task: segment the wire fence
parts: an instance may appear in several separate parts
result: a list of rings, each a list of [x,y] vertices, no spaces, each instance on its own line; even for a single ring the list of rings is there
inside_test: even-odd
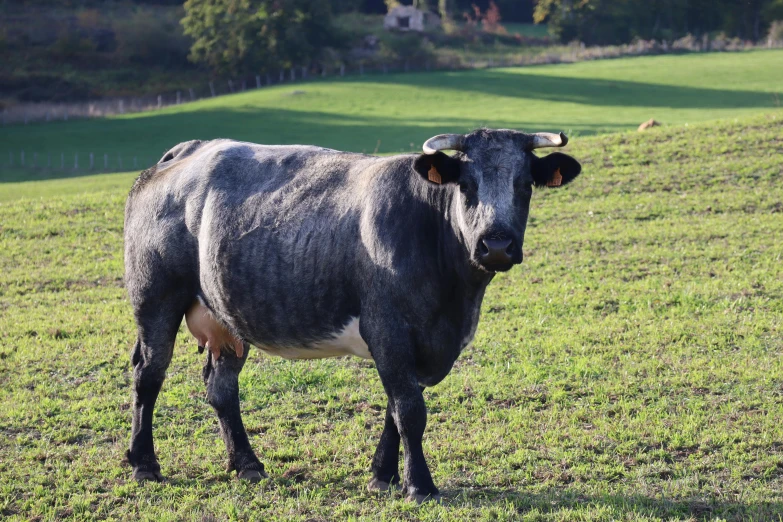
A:
[[[291,68],[274,74],[264,73],[245,78],[220,81],[209,81],[200,86],[154,96],[105,99],[81,103],[27,103],[8,108],[2,112],[2,125],[7,126],[83,118],[97,118],[113,115],[157,110],[198,100],[277,85],[302,83],[318,78],[394,74],[412,72],[443,70],[447,71],[562,63],[654,54],[718,51],[735,51],[759,48],[782,48],[783,42],[768,42],[762,45],[734,40],[720,42],[701,40],[690,37],[671,44],[653,41],[639,41],[632,44],[604,47],[586,47],[581,43],[531,56],[507,56],[471,58],[457,57],[435,61],[416,62],[408,60],[370,65],[360,64],[350,67],[343,64],[331,69],[314,70],[306,67]],[[37,151],[32,148],[0,152],[0,170],[45,173],[49,171],[69,172],[68,175],[139,170],[156,163],[164,151],[146,152],[142,154],[72,151]]]
[[[0,157],[0,168],[5,171],[13,171],[45,173],[77,174],[84,175],[92,173],[99,173],[132,171],[144,169],[152,165],[158,161],[163,152],[157,155],[147,154],[131,154],[100,152],[92,152],[86,153],[81,151],[43,152],[27,149],[20,149],[16,151],[8,151]]]

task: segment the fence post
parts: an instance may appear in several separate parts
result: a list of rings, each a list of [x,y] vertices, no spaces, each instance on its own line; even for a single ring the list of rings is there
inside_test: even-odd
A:
[[[242,79],[241,87],[241,91],[246,91],[246,80],[244,79]]]
[[[195,99],[194,91],[193,88],[189,88],[190,101],[194,101]]]
[[[306,66],[302,66],[301,68],[302,72],[302,79],[306,79],[307,77],[307,68]]]
[[[292,82],[295,81],[296,77],[295,76],[295,68],[293,67],[291,67],[290,72],[290,78]]]
[[[125,110],[124,109],[124,100],[119,100],[119,104],[118,102],[119,108],[119,112],[120,114],[124,114]]]
[[[157,98],[157,107],[159,110],[162,106],[162,95],[158,95]]]
[[[176,103],[178,106],[181,102],[181,93],[182,92],[178,91],[176,93]]]
[[[105,153],[104,156],[104,169],[108,169],[108,154]]]
[[[321,72],[321,76],[324,77],[326,77],[327,73],[327,69],[325,65],[322,68]]]
[[[388,72],[387,64],[383,62],[382,67],[383,74],[387,74]]]
[[[267,72],[265,75],[266,79],[266,83],[267,85],[271,85],[271,78],[269,74]]]
[[[282,70],[280,70],[279,75],[279,83],[283,83],[285,78],[284,77],[284,71]]]
[[[209,84],[210,90],[211,92],[211,96],[214,97],[216,96],[214,86],[212,81],[210,81]]]
[[[74,170],[77,170],[78,168],[78,153],[75,153],[74,156]]]
[[[342,78],[345,74],[345,65],[341,63],[340,66],[340,75]]]
[[[92,170],[93,170],[94,166],[94,154],[91,152],[89,155],[89,169]]]
[[[64,110],[63,116],[63,120],[65,121],[68,121],[68,112],[66,107]]]
[[[234,91],[233,83],[231,79],[229,79],[228,82],[229,89],[232,94]]]
[[[261,88],[261,82],[260,75],[256,75],[255,77],[256,81],[256,88],[259,89]]]

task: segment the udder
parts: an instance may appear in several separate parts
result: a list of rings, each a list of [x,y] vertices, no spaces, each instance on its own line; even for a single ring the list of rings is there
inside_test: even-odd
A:
[[[242,341],[233,335],[221,324],[213,317],[208,308],[207,309],[198,299],[186,313],[185,317],[187,326],[192,335],[195,337],[200,347],[207,348],[212,354],[214,361],[220,357],[221,350],[225,348],[233,350],[240,359],[244,354],[244,349]]]

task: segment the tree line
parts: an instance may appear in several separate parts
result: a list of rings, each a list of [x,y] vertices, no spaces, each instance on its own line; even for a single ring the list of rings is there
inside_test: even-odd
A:
[[[689,34],[699,37],[721,33],[728,37],[737,37],[746,40],[758,41],[765,37],[771,25],[777,20],[783,20],[783,0],[537,0],[534,11],[534,18],[537,23],[547,23],[550,31],[563,42],[578,41],[591,45],[607,45],[625,43],[636,39],[672,41]]]

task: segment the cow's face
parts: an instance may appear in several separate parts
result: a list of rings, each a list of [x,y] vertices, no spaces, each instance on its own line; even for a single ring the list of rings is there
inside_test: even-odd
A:
[[[468,249],[471,263],[479,269],[489,272],[506,271],[523,260],[523,243],[533,186],[562,186],[573,180],[581,172],[581,166],[574,158],[558,152],[539,159],[532,151],[535,147],[562,146],[567,142],[566,136],[545,133],[529,134],[508,130],[478,130],[468,135],[441,135],[428,140],[424,146],[425,153],[414,162],[415,169],[431,183],[456,186],[453,219]],[[439,151],[448,149],[459,150],[455,156],[448,156]]]

